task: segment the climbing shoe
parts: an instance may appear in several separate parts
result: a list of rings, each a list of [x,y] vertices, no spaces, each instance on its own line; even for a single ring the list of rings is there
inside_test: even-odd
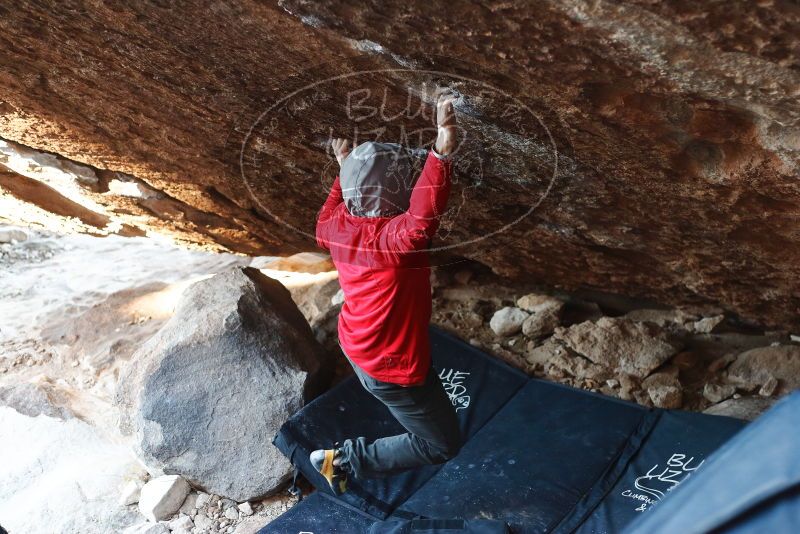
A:
[[[326,479],[334,494],[339,495],[343,493],[347,490],[347,473],[339,466],[334,464],[334,459],[338,458],[341,454],[340,449],[326,449],[324,450],[315,450],[310,455],[310,461],[314,468]]]

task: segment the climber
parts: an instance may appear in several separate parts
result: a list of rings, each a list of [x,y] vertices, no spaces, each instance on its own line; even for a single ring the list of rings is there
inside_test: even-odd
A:
[[[316,450],[310,456],[311,463],[325,477],[335,494],[345,492],[348,474],[357,479],[383,476],[418,466],[445,462],[458,453],[462,440],[455,410],[431,364],[428,329],[431,313],[430,269],[427,249],[437,229],[449,195],[452,158],[457,139],[453,97],[441,95],[436,104],[437,136],[434,148],[427,153],[421,174],[414,185],[413,161],[420,153],[396,144],[369,142],[358,145],[351,151],[347,139],[335,139],[331,145],[341,169],[318,216],[316,236],[319,246],[330,250],[345,297],[338,323],[339,343],[363,387],[384,404],[407,431],[403,434],[380,438],[370,443],[363,437],[344,440],[340,447]]]

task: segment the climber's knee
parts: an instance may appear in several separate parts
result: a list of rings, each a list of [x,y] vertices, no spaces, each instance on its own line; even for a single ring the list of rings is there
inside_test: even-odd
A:
[[[462,445],[462,441],[460,435],[456,435],[437,443],[430,443],[432,464],[440,464],[448,461],[458,455]]]

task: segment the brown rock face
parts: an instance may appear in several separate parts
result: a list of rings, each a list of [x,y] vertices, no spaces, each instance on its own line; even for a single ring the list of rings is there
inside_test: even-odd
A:
[[[571,289],[580,287],[651,298],[668,303],[714,303],[757,322],[794,328],[800,327],[800,179],[800,104],[800,10],[789,0],[745,3],[669,1],[510,1],[486,8],[469,2],[426,3],[392,0],[379,4],[288,0],[275,5],[247,0],[230,5],[195,1],[91,4],[69,1],[0,5],[0,137],[142,181],[165,197],[122,200],[111,191],[93,191],[109,208],[138,215],[130,224],[179,231],[185,239],[260,254],[313,250],[314,218],[335,171],[324,146],[331,135],[422,144],[432,139],[430,105],[437,85],[454,91],[464,139],[457,162],[456,184],[438,243],[443,256],[473,257],[500,273]]]

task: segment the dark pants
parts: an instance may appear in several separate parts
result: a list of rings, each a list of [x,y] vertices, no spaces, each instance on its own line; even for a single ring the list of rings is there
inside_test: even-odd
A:
[[[370,478],[384,476],[419,466],[443,463],[456,455],[461,447],[462,441],[457,417],[453,406],[432,365],[423,384],[406,387],[374,379],[350,361],[363,387],[384,404],[408,432],[404,434],[380,438],[369,444],[363,437],[344,440],[342,447],[342,468],[356,478]]]

